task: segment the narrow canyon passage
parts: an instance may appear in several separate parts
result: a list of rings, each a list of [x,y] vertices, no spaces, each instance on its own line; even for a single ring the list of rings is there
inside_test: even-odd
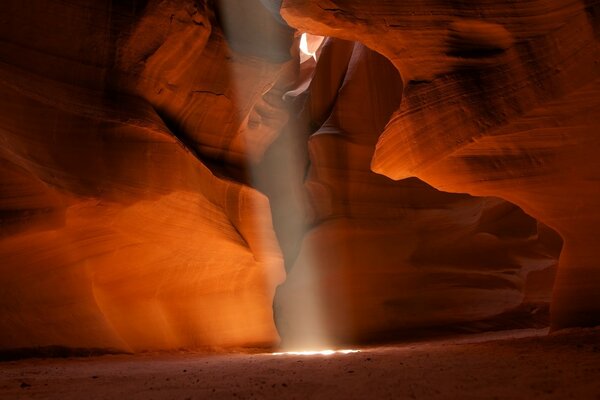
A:
[[[202,398],[214,396],[222,398],[323,397],[438,398],[505,398],[598,398],[600,390],[591,377],[598,371],[597,343],[600,320],[600,271],[597,251],[600,198],[599,79],[599,6],[593,1],[573,0],[479,1],[467,6],[462,1],[272,0],[7,0],[0,18],[0,398],[78,398],[91,389],[102,399],[121,396]],[[304,357],[274,352],[358,349],[356,353]],[[179,367],[195,372],[195,381],[179,376]],[[518,382],[521,392],[503,386],[506,380]],[[45,357],[94,356],[87,359]]]

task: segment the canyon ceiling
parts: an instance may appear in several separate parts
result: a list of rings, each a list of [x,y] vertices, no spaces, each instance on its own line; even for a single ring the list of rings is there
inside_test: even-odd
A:
[[[383,340],[436,331],[467,331],[550,326],[554,329],[600,325],[600,236],[596,231],[600,220],[600,0],[418,0],[396,1],[372,0],[63,0],[6,0],[0,18],[0,351],[58,346],[80,349],[131,351],[184,348],[274,346],[283,341],[298,346]],[[302,32],[314,57],[299,50]]]

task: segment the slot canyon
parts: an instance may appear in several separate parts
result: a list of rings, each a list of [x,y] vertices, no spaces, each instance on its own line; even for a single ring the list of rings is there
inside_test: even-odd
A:
[[[3,0],[0,15],[0,399],[34,399],[600,399],[600,208],[600,0]]]

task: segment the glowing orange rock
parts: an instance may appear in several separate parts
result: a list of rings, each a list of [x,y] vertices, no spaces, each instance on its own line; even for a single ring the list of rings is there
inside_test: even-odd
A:
[[[439,189],[482,196],[498,196],[517,204],[529,214],[558,231],[565,241],[552,304],[552,317],[554,328],[600,324],[600,271],[597,260],[598,236],[595,232],[599,222],[597,209],[600,205],[600,143],[596,138],[598,112],[600,108],[598,18],[598,7],[586,1],[568,0],[475,3],[466,8],[459,2],[418,2],[400,2],[284,0],[282,14],[295,27],[313,33],[360,41],[389,58],[400,72],[404,85],[402,105],[391,119],[378,143],[372,164],[373,170],[395,179],[417,176]]]
[[[514,206],[499,199],[481,198],[440,192],[415,179],[396,181],[371,172],[370,164],[377,140],[401,100],[402,84],[398,72],[386,58],[358,43],[330,39],[322,50],[308,91],[310,99],[305,108],[314,111],[314,122],[322,125],[309,139],[310,163],[306,184],[315,217],[312,228],[305,236],[297,259],[285,283],[278,291],[278,308],[282,333],[291,347],[314,346],[331,341],[375,340],[430,327],[469,326],[471,330],[535,325],[543,321],[530,313],[548,306],[556,255],[561,242],[545,244],[539,237],[536,221]]]
[[[129,351],[207,346],[273,345],[279,340],[272,318],[272,299],[276,285],[284,280],[283,260],[272,229],[269,199],[252,188],[214,175],[193,153],[208,155],[211,144],[216,153],[236,150],[235,138],[221,134],[231,127],[242,126],[255,101],[278,78],[276,73],[284,64],[267,60],[239,63],[246,73],[260,77],[247,86],[230,87],[231,82],[219,79],[239,66],[231,58],[221,32],[211,26],[211,11],[197,2],[183,0],[166,3],[150,1],[144,10],[94,1],[58,4],[39,1],[26,8],[15,2],[2,17],[1,35],[12,39],[1,47],[3,63],[0,67],[0,201],[2,232],[0,239],[0,349],[52,346],[111,348]],[[199,144],[186,147],[168,128],[180,129]],[[225,95],[215,94],[214,80],[225,87]],[[171,123],[178,125],[167,127],[155,110]]]

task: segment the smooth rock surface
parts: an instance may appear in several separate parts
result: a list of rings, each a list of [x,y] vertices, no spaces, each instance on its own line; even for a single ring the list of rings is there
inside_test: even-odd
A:
[[[535,220],[513,205],[495,198],[479,198],[440,192],[416,179],[394,181],[370,171],[370,162],[378,139],[391,115],[401,103],[402,82],[397,71],[386,58],[360,44],[333,39],[322,47],[307,93],[309,98],[303,109],[311,111],[311,125],[321,124],[309,139],[310,164],[305,185],[313,212],[313,222],[303,239],[299,254],[285,284],[279,289],[277,298],[278,326],[284,337],[284,344],[293,348],[321,342],[346,343],[404,335],[425,328],[458,326],[474,330],[521,326],[537,326],[544,323],[543,311],[547,311],[560,244],[541,240]],[[529,274],[535,272],[541,276],[550,276],[549,280],[537,279],[537,299],[526,294]]]
[[[273,315],[288,343],[327,343],[384,340],[422,329],[471,331],[546,326],[551,293],[553,328],[600,323],[600,271],[596,262],[600,197],[600,142],[597,138],[599,97],[598,7],[593,2],[572,0],[482,1],[467,5],[461,1],[274,0],[6,1],[0,21],[0,353],[60,348],[136,352],[161,349],[270,346],[280,343]],[[305,32],[308,54],[299,50]],[[288,270],[289,278],[273,299]]]
[[[598,6],[593,2],[576,0],[480,1],[467,5],[459,1],[415,1],[393,2],[359,0],[345,1],[285,0],[282,6],[282,15],[291,25],[312,33],[359,41],[388,58],[399,70],[403,83],[402,102],[390,120],[378,142],[372,162],[372,170],[395,179],[417,176],[440,190],[503,198],[517,205],[530,215],[559,232],[565,242],[560,262],[552,307],[553,328],[600,324],[600,272],[596,255],[599,236],[595,233],[600,202],[600,143],[597,136],[600,92],[598,84],[600,59]]]
[[[262,94],[255,86],[234,89],[244,104],[235,110],[246,114],[233,118],[229,100],[202,88],[201,83],[230,85],[230,81],[215,78],[228,70],[229,50],[222,33],[211,25],[213,13],[204,2],[177,0],[166,2],[151,1],[143,7],[80,0],[57,3],[34,1],[26,8],[19,2],[5,3],[1,19],[0,112],[0,198],[2,233],[0,237],[0,350],[57,346],[133,351],[214,346],[273,346],[279,339],[272,317],[272,299],[276,285],[284,280],[283,260],[273,231],[268,198],[250,187],[214,175],[198,158],[203,148],[187,147],[164,116],[171,115],[181,127],[192,126],[190,135],[209,144],[211,129],[230,132],[211,107],[215,107],[237,127],[250,114],[251,102]],[[262,78],[251,81],[252,85],[273,85],[278,75],[266,77],[266,73],[281,69],[282,63],[257,58],[254,63],[242,63],[246,74],[255,71]],[[202,123],[205,110],[211,114],[212,129]],[[191,107],[202,111],[183,118]],[[229,147],[231,136],[219,142]],[[204,98],[202,108],[193,99]]]

